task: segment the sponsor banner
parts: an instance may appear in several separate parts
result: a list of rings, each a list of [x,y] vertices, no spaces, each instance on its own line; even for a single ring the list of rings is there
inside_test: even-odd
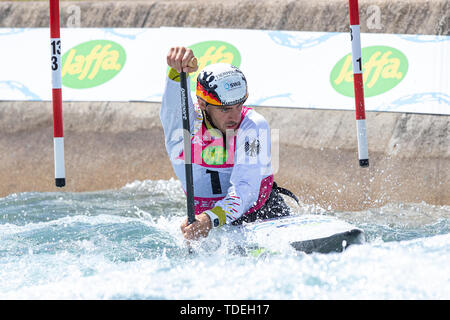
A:
[[[61,33],[62,57],[62,92],[64,101],[161,101],[167,71],[166,56],[170,46],[189,46],[198,58],[200,69],[211,63],[224,62],[234,64],[245,73],[249,86],[249,97],[246,105],[319,109],[354,110],[353,72],[350,35],[346,33],[281,31],[234,29],[157,28],[62,28]],[[367,111],[382,111],[439,114],[450,114],[450,36],[438,36],[361,33],[364,92]],[[51,100],[51,71],[49,30],[45,28],[21,29],[2,28],[0,32],[0,42],[2,49],[0,53],[0,100]],[[196,74],[190,75],[191,90],[195,88]]]
[[[165,77],[165,56],[159,44],[160,29],[139,29],[61,28],[62,67],[61,71],[62,79],[62,93],[64,101],[128,101],[132,100],[147,101],[156,101],[161,99],[161,93]],[[3,49],[0,53],[1,68],[0,79],[0,100],[51,100],[51,72],[49,28],[34,28],[32,29],[0,29],[0,42]],[[156,97],[151,94],[156,92],[160,95]]]

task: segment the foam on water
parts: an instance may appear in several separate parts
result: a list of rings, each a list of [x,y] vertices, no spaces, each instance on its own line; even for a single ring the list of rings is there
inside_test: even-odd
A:
[[[331,213],[321,209],[303,205],[295,214],[311,213],[332,214],[365,230],[368,243],[351,247],[341,254],[304,254],[290,249],[278,253],[244,256],[231,253],[225,240],[213,250],[204,250],[200,246],[194,255],[189,255],[179,227],[185,217],[185,197],[178,180],[163,181],[135,181],[118,190],[84,193],[31,193],[13,194],[0,199],[0,298],[5,299],[450,299],[450,208],[418,204],[391,204],[381,208],[360,212],[345,212]]]

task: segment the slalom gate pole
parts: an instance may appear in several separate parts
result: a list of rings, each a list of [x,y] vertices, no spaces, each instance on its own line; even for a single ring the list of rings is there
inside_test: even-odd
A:
[[[190,133],[189,109],[188,98],[189,93],[187,87],[187,76],[185,72],[180,72],[180,80],[181,102],[183,126],[184,148],[185,169],[186,179],[185,178],[186,184],[187,208],[188,220],[188,224],[195,222],[194,193],[193,181],[192,162],[192,155]]]
[[[54,147],[55,182],[57,187],[65,187],[65,182],[64,150],[63,122],[62,117],[62,103],[61,80],[61,47],[60,30],[59,7],[59,0],[49,0],[50,14],[51,61],[52,77],[52,92],[53,114],[53,125]]]
[[[363,83],[362,62],[361,48],[359,15],[358,0],[349,0],[349,15],[352,50],[352,59],[354,79],[355,106],[356,114],[357,130],[358,152],[359,163],[361,167],[369,167],[368,149],[366,129],[365,110],[364,96]]]

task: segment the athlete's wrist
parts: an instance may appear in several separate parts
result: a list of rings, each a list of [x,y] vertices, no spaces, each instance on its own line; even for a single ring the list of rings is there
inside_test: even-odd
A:
[[[209,215],[204,212],[203,213],[199,215],[199,219],[203,225],[207,228],[208,231],[213,228],[213,226],[210,218]]]
[[[208,218],[211,228],[216,228],[220,226],[220,224],[218,216],[213,213],[212,211],[208,210],[206,212],[205,210],[202,214],[206,215]]]
[[[174,68],[170,68],[168,73],[168,77],[172,80],[178,82],[180,82],[180,73],[176,70]]]

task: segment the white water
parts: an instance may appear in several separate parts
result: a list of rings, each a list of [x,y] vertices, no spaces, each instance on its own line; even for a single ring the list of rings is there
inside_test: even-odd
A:
[[[343,253],[323,254],[306,254],[289,249],[276,255],[244,256],[229,253],[226,244],[213,252],[199,250],[195,255],[189,255],[179,229],[185,215],[185,197],[177,180],[134,182],[119,190],[88,193],[32,193],[14,194],[0,200],[0,299],[450,299],[450,208],[418,204],[394,204],[362,212],[342,212],[333,214],[365,230],[368,243],[351,246]],[[314,213],[331,214],[317,208],[304,206],[295,214]]]

